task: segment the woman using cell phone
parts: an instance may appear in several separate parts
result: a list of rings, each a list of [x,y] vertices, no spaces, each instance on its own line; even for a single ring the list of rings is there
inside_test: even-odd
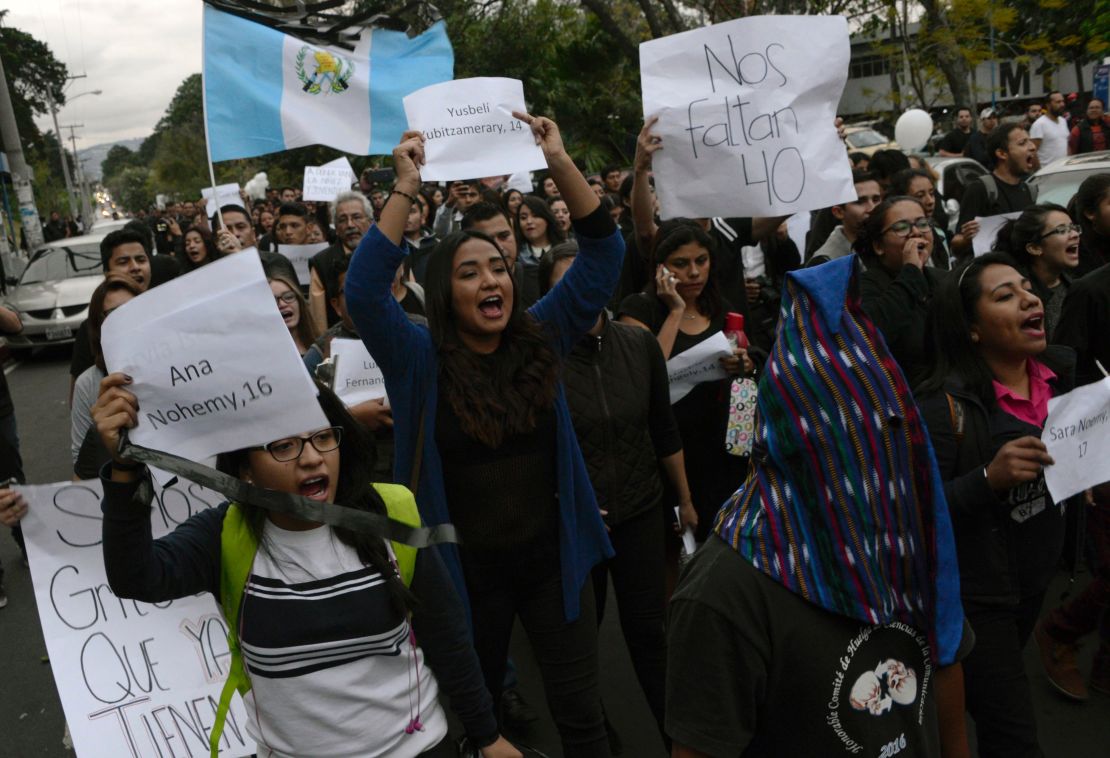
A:
[[[620,234],[564,148],[557,125],[546,118],[514,114],[530,126],[570,213],[581,251],[561,283],[525,312],[500,247],[487,235],[471,230],[449,234],[430,255],[425,282],[428,329],[411,323],[389,290],[393,275],[407,253],[401,246],[405,218],[419,185],[425,145],[419,132],[408,132],[393,153],[398,179],[378,224],[367,233],[352,258],[345,285],[348,308],[364,342],[382,370],[393,409],[397,480],[419,482],[417,495],[424,519],[433,525],[450,520],[459,531],[462,545],[445,551],[457,584],[468,600],[474,640],[489,690],[499,699],[514,620],[519,618],[538,659],[547,697],[567,757],[610,755],[601,707],[594,602],[589,578],[592,567],[613,554],[575,434],[558,370],[564,357],[593,324],[616,286],[624,247]]]

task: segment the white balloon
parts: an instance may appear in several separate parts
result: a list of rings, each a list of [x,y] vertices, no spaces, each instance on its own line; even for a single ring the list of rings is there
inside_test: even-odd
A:
[[[895,127],[895,139],[903,151],[912,152],[920,149],[926,145],[933,129],[933,122],[931,117],[926,111],[919,109],[909,109],[899,117]]]

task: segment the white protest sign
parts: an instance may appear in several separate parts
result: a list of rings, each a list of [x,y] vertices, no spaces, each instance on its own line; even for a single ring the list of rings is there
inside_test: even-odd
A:
[[[41,626],[53,674],[77,754],[82,758],[163,758],[170,755],[203,758],[209,755],[208,736],[214,723],[219,697],[230,666],[226,624],[212,595],[204,594],[153,604],[117,598],[108,587],[101,545],[101,486],[98,479],[82,482],[20,487],[30,509],[22,523]],[[150,516],[154,537],[162,536],[193,514],[222,502],[224,497],[191,483],[156,492]],[[256,749],[245,728],[246,714],[239,696],[234,697],[221,740],[221,756],[250,756]]]
[[[1110,377],[1079,388],[1048,401],[1049,411],[1041,437],[1055,463],[1044,468],[1045,481],[1053,500],[1058,503],[1093,486],[1110,481],[1110,404]]]
[[[134,379],[129,388],[139,401],[139,424],[129,433],[133,443],[196,460],[329,426],[316,400],[316,390],[277,307],[256,251],[252,248],[204,266],[131,300],[112,313],[102,327],[102,347],[109,372],[124,372]]]
[[[278,244],[276,251],[288,259],[292,264],[296,272],[299,284],[303,286],[309,286],[311,281],[309,262],[312,257],[329,246],[328,242],[321,242],[302,245],[296,245]]]
[[[420,172],[425,181],[453,180],[507,174],[547,167],[546,161],[528,126],[511,115],[513,111],[525,111],[522,81],[507,78],[485,77],[442,82],[418,90],[402,99],[409,127],[424,133],[426,162]]]
[[[356,176],[347,158],[342,157],[321,166],[305,166],[302,193],[302,201],[315,201],[332,202],[339,193],[349,191]]]
[[[503,190],[506,191],[514,189],[526,194],[533,192],[534,186],[530,171],[521,171],[510,175]]]
[[[371,400],[385,398],[386,394],[383,374],[361,340],[336,338],[332,340],[330,348],[332,360],[336,361],[334,391],[349,407]]]
[[[244,206],[243,200],[240,195],[240,186],[236,183],[219,185],[214,188],[206,187],[201,190],[206,206],[206,212],[209,217],[215,217],[218,208],[227,205]],[[212,202],[215,197],[215,203]]]
[[[978,257],[991,251],[995,243],[999,231],[1008,220],[1020,217],[1020,212],[1014,212],[984,217],[975,217],[980,227],[978,232],[972,239],[974,257]]]
[[[713,381],[725,378],[727,374],[719,362],[722,357],[729,357],[733,355],[732,347],[723,332],[719,332],[667,361],[667,367],[670,390],[670,401],[672,405],[684,397],[699,383]]]
[[[836,110],[847,79],[850,48],[847,21],[840,16],[764,16],[734,20],[641,43],[639,47],[644,118],[660,116],[653,131],[663,138],[662,149],[654,154],[653,166],[662,217],[775,216],[829,206],[856,199],[850,165],[834,125]]]

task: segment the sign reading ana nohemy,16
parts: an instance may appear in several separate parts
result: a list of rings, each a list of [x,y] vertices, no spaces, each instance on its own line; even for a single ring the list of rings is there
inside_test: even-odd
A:
[[[512,116],[512,112],[526,110],[521,80],[491,77],[455,80],[432,85],[406,96],[403,102],[409,128],[424,133],[426,162],[421,171],[422,179],[431,181],[454,180],[508,174],[546,167],[546,161],[528,126]]]
[[[78,756],[85,758],[163,758],[170,755],[198,758],[209,755],[208,741],[224,680],[230,667],[226,624],[212,595],[198,595],[155,604],[117,598],[108,586],[101,545],[101,487],[98,480],[20,488],[30,507],[23,524],[39,616],[55,681]],[[157,491],[150,515],[154,537],[163,535],[193,514],[221,502],[223,497],[189,482]],[[235,695],[220,743],[222,757],[250,756],[256,749],[246,730],[246,715],[240,699]]]
[[[1055,463],[1044,468],[1045,482],[1056,503],[1094,486],[1110,480],[1110,416],[1110,377],[1082,387],[1049,401],[1049,413],[1044,425],[1041,438]]]
[[[850,165],[833,123],[847,77],[850,46],[846,19],[838,16],[762,16],[735,20],[642,43],[639,48],[644,117],[660,116],[654,131],[663,138],[663,148],[654,155],[653,166],[662,217],[775,216],[824,207],[855,198]]]
[[[252,446],[328,426],[316,399],[316,390],[277,307],[254,248],[224,258],[171,281],[124,304],[109,316],[102,329],[102,346],[108,371],[125,373],[134,378],[130,388],[139,402],[139,422],[129,435],[136,444],[198,460],[218,453]]]

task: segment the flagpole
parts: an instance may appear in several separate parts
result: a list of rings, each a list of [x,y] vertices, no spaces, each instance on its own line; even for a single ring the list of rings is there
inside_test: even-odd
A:
[[[220,207],[216,189],[216,182],[210,144],[207,111],[206,66],[207,61],[205,52],[206,44],[206,38],[204,21],[205,5],[202,1],[201,5],[202,13],[202,108],[206,155],[212,193],[212,202],[216,208],[216,213],[221,228],[226,228]]]

